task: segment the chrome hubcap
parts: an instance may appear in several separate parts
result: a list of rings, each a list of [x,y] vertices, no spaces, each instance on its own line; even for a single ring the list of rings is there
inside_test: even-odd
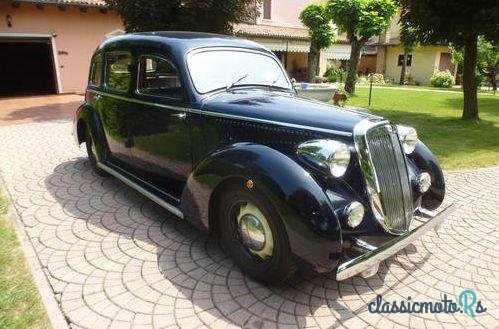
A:
[[[272,256],[273,250],[273,239],[271,230],[265,217],[257,207],[250,203],[246,203],[248,204],[241,206],[239,214],[237,218],[238,224],[238,231],[242,244],[247,248],[250,253],[263,259]]]

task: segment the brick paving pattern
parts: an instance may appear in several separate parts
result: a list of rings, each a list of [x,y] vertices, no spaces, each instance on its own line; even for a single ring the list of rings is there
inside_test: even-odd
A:
[[[100,178],[92,173],[84,152],[73,145],[70,122],[48,122],[0,127],[0,171],[12,198],[12,202],[32,243],[62,311],[73,328],[106,328],[231,327],[264,328],[307,327],[311,328],[348,327],[352,328],[371,327],[383,328],[400,327],[427,328],[474,327],[499,328],[499,191],[499,167],[479,170],[447,173],[448,201],[458,202],[459,209],[442,227],[438,235],[432,232],[381,264],[378,274],[368,279],[357,277],[337,283],[331,274],[299,273],[283,286],[264,286],[243,275],[212,238],[202,234],[113,178]],[[473,318],[464,314],[370,314],[366,305],[380,293],[388,301],[403,300],[409,296],[416,301],[437,301],[445,293],[454,300],[463,289],[473,289],[488,311]]]

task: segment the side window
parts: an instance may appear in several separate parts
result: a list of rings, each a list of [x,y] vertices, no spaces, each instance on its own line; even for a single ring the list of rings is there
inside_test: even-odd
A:
[[[94,60],[91,67],[91,72],[89,84],[93,86],[101,86],[102,82],[103,66],[103,61],[101,56],[97,56]]]
[[[129,90],[131,79],[131,71],[130,69],[132,61],[131,54],[122,53],[118,54],[106,54],[106,86],[117,91],[125,92]]]
[[[178,71],[174,65],[168,60],[153,56],[141,56],[139,62],[139,67],[138,84],[137,88],[138,92],[145,95],[159,96],[181,100],[183,94]]]
[[[402,54],[400,54],[398,55],[397,66],[401,66],[403,65],[403,61],[404,55]],[[409,54],[407,55],[406,66],[410,67],[412,63],[412,54]]]

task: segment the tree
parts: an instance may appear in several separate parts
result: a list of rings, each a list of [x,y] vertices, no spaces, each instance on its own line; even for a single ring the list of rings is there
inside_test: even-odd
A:
[[[482,36],[479,36],[477,46],[477,67],[476,74],[481,76],[488,80],[492,87],[495,93],[497,90],[497,84],[496,77],[499,72],[499,43],[494,43],[487,40]],[[452,53],[452,59],[454,63],[462,66],[464,61],[464,53],[463,48],[452,45],[451,49]]]
[[[497,90],[497,82],[496,77],[499,72],[499,42],[492,43],[488,41],[481,35],[478,40],[477,53],[477,67],[480,74],[487,78],[493,89],[495,94]]]
[[[310,51],[308,58],[308,74],[307,78],[309,82],[313,81],[319,70],[320,54],[321,49],[331,46],[335,39],[335,34],[330,24],[330,19],[327,14],[325,3],[312,3],[305,7],[300,14],[300,19],[304,25],[308,27],[311,42]]]
[[[347,78],[345,84],[345,90],[350,93],[355,93],[356,74],[361,51],[366,42],[372,37],[381,34],[389,24],[392,17],[395,13],[396,9],[395,3],[391,0],[329,0],[327,6],[331,19],[341,32],[345,32],[350,43],[351,49]]]
[[[245,22],[256,18],[259,14],[259,6],[262,0],[166,0],[104,0],[111,8],[116,10],[124,21],[125,31],[130,32],[172,30],[197,31],[230,34],[233,30],[233,23]]]
[[[407,66],[407,60],[408,54],[412,52],[415,46],[417,46],[418,42],[417,36],[413,27],[403,24],[401,27],[399,36],[402,47],[404,52],[403,55],[403,59],[400,78],[399,84],[402,85],[405,83]]]
[[[483,35],[496,43],[499,39],[499,26],[497,19],[499,15],[499,2],[495,0],[456,0],[452,1],[444,0],[398,0],[402,7],[401,18],[402,22],[413,27],[421,41],[427,43],[449,42],[464,48],[463,71],[463,91],[464,97],[462,119],[479,121],[477,94],[477,83],[475,75],[477,64],[477,46],[478,36]]]

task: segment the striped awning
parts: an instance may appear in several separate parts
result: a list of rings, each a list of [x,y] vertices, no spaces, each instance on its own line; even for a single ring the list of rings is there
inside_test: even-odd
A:
[[[275,51],[286,52],[290,52],[309,53],[310,49],[310,42],[303,40],[270,39],[264,38],[249,38],[252,40],[264,46],[270,50]],[[342,60],[349,60],[351,48],[349,44],[342,44],[335,44],[328,48],[322,51],[322,55],[327,59]]]
[[[305,40],[292,40],[276,39],[272,39],[252,38],[252,40],[264,46],[270,50],[274,51],[287,52],[295,52],[308,53],[310,48],[310,43]]]
[[[323,52],[326,59],[337,60],[348,60],[350,57],[351,50],[351,46],[348,44],[334,44]]]

